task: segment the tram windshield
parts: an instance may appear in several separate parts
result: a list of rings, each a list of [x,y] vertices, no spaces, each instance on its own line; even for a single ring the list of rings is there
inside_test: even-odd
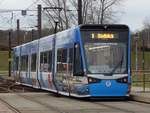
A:
[[[101,43],[97,42],[95,43],[86,43],[84,44],[86,57],[87,63],[87,68],[89,73],[93,74],[104,73],[111,74],[111,75],[115,73],[115,74],[124,73],[127,69],[127,44],[122,42],[112,43]]]

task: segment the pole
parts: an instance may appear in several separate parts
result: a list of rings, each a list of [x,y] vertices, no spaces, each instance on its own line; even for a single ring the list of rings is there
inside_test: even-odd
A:
[[[11,32],[9,31],[8,43],[9,47],[9,51],[8,52],[9,56],[8,60],[9,66],[9,77],[11,77]]]
[[[37,57],[37,62],[36,60],[37,66],[37,80],[39,84],[40,89],[41,88],[41,84],[39,78],[39,72],[40,68],[39,70],[40,66],[39,68],[40,61],[39,63],[40,57],[39,53],[40,55],[39,48],[39,43],[41,42],[39,42],[42,35],[41,34],[41,14],[42,6],[40,5],[38,5],[38,44]]]
[[[78,25],[79,25],[83,23],[82,16],[82,0],[78,0]]]
[[[34,37],[34,29],[32,29],[31,34],[31,41],[33,41]]]
[[[55,73],[56,61],[55,63],[56,57],[56,46],[55,48],[56,44],[56,36],[57,30],[58,22],[55,22],[55,27],[54,31],[55,37],[53,39],[53,48],[52,61],[52,65],[53,63],[52,68],[52,75],[53,79],[52,80],[57,92],[58,95],[58,90],[55,80]]]
[[[17,45],[21,44],[20,43],[20,21],[21,20],[17,19]]]
[[[57,32],[57,27],[59,22],[56,21],[55,23],[55,27],[54,34],[58,33]],[[55,39],[55,38],[54,37],[54,39]]]
[[[144,42],[145,44],[144,39],[144,37],[142,37],[142,69],[144,72],[145,66],[145,52],[144,54],[145,50],[145,47]],[[145,74],[143,72],[143,90],[145,93]]]
[[[135,68],[136,72],[135,75],[137,79],[138,77],[138,71],[137,73],[138,69],[138,43],[139,33],[136,33],[134,37],[135,39]]]
[[[59,9],[58,8],[59,13],[58,16],[59,20],[58,20],[60,24],[61,22],[60,23],[61,20],[60,13],[62,9]],[[60,8],[60,0],[58,0],[58,7]],[[56,23],[55,22],[55,24],[56,24]],[[55,25],[55,27],[56,27],[56,26]]]
[[[40,39],[42,35],[41,27],[42,21],[41,20],[41,16],[42,6],[40,5],[38,5],[38,39]]]
[[[135,41],[135,65],[136,75],[136,79],[138,76],[138,71],[137,73],[138,69],[138,38],[136,38]]]
[[[23,39],[24,37],[23,42],[24,44],[26,41],[27,31],[25,31],[24,35]]]

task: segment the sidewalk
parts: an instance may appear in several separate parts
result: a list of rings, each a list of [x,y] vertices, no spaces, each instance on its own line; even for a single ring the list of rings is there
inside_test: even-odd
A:
[[[148,103],[150,104],[150,88],[146,88],[144,93],[143,89],[140,87],[132,87],[131,92],[131,99],[137,101]]]

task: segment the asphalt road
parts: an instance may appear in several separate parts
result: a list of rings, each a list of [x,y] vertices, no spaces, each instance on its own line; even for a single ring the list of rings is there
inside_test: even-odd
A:
[[[49,93],[19,93],[15,94],[7,93],[2,93],[0,96],[1,101],[5,102],[10,105],[11,105],[12,108],[16,110],[16,113],[150,113],[150,104],[141,103],[133,101],[115,100],[106,100],[108,101],[102,100],[83,100],[66,97],[62,96],[58,97],[53,94]]]

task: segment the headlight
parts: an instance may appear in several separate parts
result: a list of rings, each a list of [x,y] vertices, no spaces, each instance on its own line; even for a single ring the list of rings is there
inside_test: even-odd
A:
[[[98,83],[102,80],[98,79],[89,77],[88,80],[89,83]]]
[[[122,83],[128,83],[128,77],[125,77],[117,79],[117,82]]]

